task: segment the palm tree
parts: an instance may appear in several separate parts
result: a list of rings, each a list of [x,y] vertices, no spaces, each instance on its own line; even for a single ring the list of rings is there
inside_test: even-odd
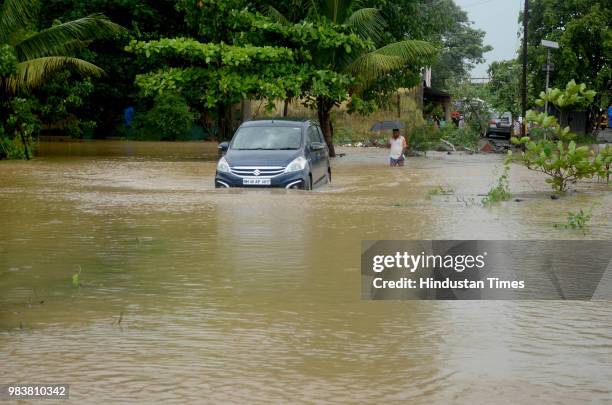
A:
[[[0,48],[3,52],[4,57],[8,56],[14,62],[11,72],[0,78],[0,105],[21,91],[30,90],[39,86],[53,73],[66,68],[71,68],[82,74],[98,76],[103,73],[102,69],[89,62],[72,56],[76,50],[86,47],[91,40],[109,38],[125,30],[102,15],[96,14],[57,25],[37,32],[32,30],[38,13],[38,2],[34,0],[5,0],[0,6]],[[31,158],[28,149],[30,138],[21,131],[19,135],[24,148],[25,159]]]
[[[385,75],[403,69],[432,57],[436,54],[436,50],[429,42],[413,40],[405,40],[388,44],[381,43],[386,23],[378,9],[360,7],[360,0],[314,0],[306,1],[294,0],[289,16],[283,14],[278,10],[270,6],[267,14],[278,22],[283,23],[295,22],[300,19],[323,20],[346,28],[363,39],[370,41],[375,45],[369,49],[364,49],[347,53],[343,47],[336,48],[326,54],[321,54],[320,50],[313,50],[314,60],[318,68],[331,70],[336,72],[349,74],[356,79],[356,85],[349,90],[354,95]],[[331,155],[335,155],[333,143],[333,129],[331,123],[331,111],[337,103],[331,98],[320,96],[316,99],[317,114]],[[303,11],[301,16],[298,11]]]
[[[56,25],[38,32],[32,32],[30,29],[35,22],[38,12],[38,0],[5,0],[0,7],[0,46],[10,45],[17,59],[16,72],[8,77],[0,78],[0,92],[10,95],[14,94],[23,89],[31,89],[41,85],[48,76],[54,72],[66,68],[72,68],[82,74],[89,75],[100,75],[104,72],[93,64],[72,56],[76,50],[86,47],[92,40],[110,38],[126,30],[120,26],[113,23],[101,14],[96,14]]]

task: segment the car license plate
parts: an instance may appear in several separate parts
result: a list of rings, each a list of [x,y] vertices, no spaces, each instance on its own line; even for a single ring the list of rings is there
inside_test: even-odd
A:
[[[244,178],[243,181],[243,185],[270,185],[271,183],[271,179],[267,178]]]

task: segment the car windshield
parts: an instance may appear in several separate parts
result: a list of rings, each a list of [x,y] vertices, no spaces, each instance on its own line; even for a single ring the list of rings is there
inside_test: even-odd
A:
[[[297,127],[275,126],[252,126],[240,128],[234,137],[232,144],[232,149],[247,150],[280,150],[299,149],[301,142],[301,128]]]

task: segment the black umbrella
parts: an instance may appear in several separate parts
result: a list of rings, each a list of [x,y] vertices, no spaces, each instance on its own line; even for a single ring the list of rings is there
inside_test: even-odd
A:
[[[380,121],[376,123],[372,126],[371,131],[391,130],[394,129],[403,129],[404,127],[403,123],[402,123],[398,121],[389,120],[385,121]]]

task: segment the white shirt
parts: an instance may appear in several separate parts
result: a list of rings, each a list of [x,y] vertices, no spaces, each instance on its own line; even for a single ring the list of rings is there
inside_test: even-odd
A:
[[[402,155],[404,150],[407,146],[406,139],[402,136],[401,135],[396,139],[392,138],[391,136],[390,143],[390,158],[397,159],[399,159]]]

